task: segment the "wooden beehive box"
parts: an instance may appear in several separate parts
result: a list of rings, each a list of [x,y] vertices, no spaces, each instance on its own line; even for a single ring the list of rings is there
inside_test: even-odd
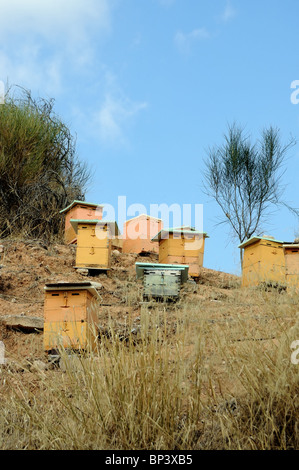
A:
[[[45,288],[44,319],[44,350],[50,353],[56,351],[61,347],[66,349],[77,350],[93,350],[96,346],[97,318],[97,310],[96,305],[100,298],[97,289],[98,285],[90,282],[83,282],[79,283],[58,283],[46,284]]]
[[[112,240],[118,235],[118,228],[116,222],[105,221],[101,220],[70,220],[77,237],[76,258],[75,267],[89,269],[106,270],[110,269]]]
[[[143,298],[152,298],[175,299],[179,298],[182,284],[188,279],[188,271],[189,267],[185,265],[183,266],[179,265],[140,263],[135,263],[137,279],[143,279]]]
[[[290,243],[288,244],[284,244],[283,247],[285,259],[286,281],[287,289],[291,291],[299,291],[299,243]]]
[[[64,214],[65,218],[65,233],[64,238],[66,244],[77,244],[77,237],[71,222],[72,219],[83,220],[102,220],[103,212],[103,205],[99,205],[97,204],[80,201],[75,200],[67,207],[60,212],[60,214]]]
[[[242,275],[242,286],[246,287],[251,286],[257,286],[262,283],[267,284],[278,284],[282,286],[286,285],[285,274],[285,260],[283,248],[283,242],[270,237],[253,237],[238,246],[245,251],[243,252]]]
[[[209,237],[207,234],[188,228],[178,227],[180,228],[162,229],[153,239],[153,241],[157,242],[159,246],[159,263],[164,264],[174,264],[189,265],[189,276],[196,278],[199,276],[200,268],[203,264],[205,245],[205,239]]]
[[[123,228],[123,253],[134,253],[138,254],[143,253],[158,253],[159,249],[157,244],[150,240],[162,229],[163,225],[162,220],[145,214],[142,214],[138,216],[126,221]]]

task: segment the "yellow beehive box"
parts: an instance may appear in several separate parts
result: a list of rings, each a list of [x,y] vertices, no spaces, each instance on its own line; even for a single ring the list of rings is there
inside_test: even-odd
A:
[[[118,235],[118,228],[116,222],[93,220],[70,220],[77,236],[76,259],[76,268],[80,268],[106,270],[110,269],[112,240]]]
[[[179,228],[162,229],[152,240],[159,243],[159,263],[164,264],[174,264],[189,265],[189,275],[192,277],[198,277],[200,272],[200,267],[203,267],[203,262],[205,246],[205,239],[210,237],[204,232],[197,231],[189,227],[177,227]]]
[[[103,215],[103,205],[99,205],[94,203],[90,203],[82,201],[74,200],[69,206],[59,212],[65,216],[65,228],[64,239],[66,244],[76,244],[77,238],[75,231],[71,223],[71,219],[84,220],[101,220]]]
[[[291,243],[289,244],[284,244],[283,247],[285,259],[286,277],[286,281],[288,291],[294,291],[299,292],[299,243]]]
[[[262,283],[269,284],[279,284],[283,286],[286,284],[285,275],[285,260],[283,246],[283,242],[267,236],[259,237],[255,236],[239,245],[239,248],[244,250],[243,254],[242,271],[242,287],[257,286]]]
[[[50,353],[56,351],[61,347],[66,349],[79,350],[95,350],[97,341],[97,313],[96,304],[100,298],[97,289],[99,285],[89,282],[82,282],[80,283],[58,283],[46,284],[45,288],[44,317],[44,350]]]

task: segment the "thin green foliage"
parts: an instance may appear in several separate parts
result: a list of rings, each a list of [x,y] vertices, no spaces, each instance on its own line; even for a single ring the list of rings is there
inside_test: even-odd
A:
[[[0,234],[1,238],[13,235],[34,238],[41,238],[48,241],[62,233],[62,222],[58,212],[74,199],[83,198],[85,186],[89,178],[86,166],[80,162],[76,153],[76,142],[69,129],[54,112],[54,100],[34,99],[29,91],[17,87],[9,90],[5,98],[5,103],[0,106]]]

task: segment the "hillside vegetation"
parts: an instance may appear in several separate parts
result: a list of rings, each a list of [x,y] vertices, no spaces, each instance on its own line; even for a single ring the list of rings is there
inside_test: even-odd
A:
[[[84,190],[89,177],[86,166],[78,160],[76,152],[76,142],[69,129],[54,111],[54,100],[34,99],[28,91],[17,87],[8,91],[5,99],[5,103],[0,105],[0,238],[11,236],[17,236],[41,239],[48,242],[54,239],[59,239],[62,234],[63,224],[59,211],[74,200],[84,197]]]
[[[202,268],[199,283],[187,282],[182,289],[180,301],[173,303],[142,302],[142,283],[135,278],[135,261],[156,261],[155,254],[148,258],[117,253],[113,255],[111,272],[94,277],[84,277],[74,270],[75,254],[74,247],[57,244],[44,244],[36,241],[6,239],[2,243],[6,249],[0,263],[0,318],[12,313],[42,317],[44,296],[43,289],[45,282],[89,280],[100,282],[101,301],[97,309],[99,333],[97,353],[83,357],[62,355],[61,367],[50,366],[43,350],[43,333],[24,333],[0,325],[0,339],[5,344],[7,364],[0,369],[0,449],[103,449],[146,450],[243,449],[298,449],[299,437],[298,421],[299,365],[291,361],[291,343],[299,338],[298,296],[274,290],[242,289],[238,277]]]

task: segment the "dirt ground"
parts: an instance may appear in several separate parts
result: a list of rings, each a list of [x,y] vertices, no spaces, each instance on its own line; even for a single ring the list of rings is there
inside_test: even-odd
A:
[[[118,253],[112,254],[111,271],[91,276],[82,275],[75,270],[75,246],[59,245],[47,246],[38,241],[5,240],[0,242],[4,247],[4,252],[0,254],[0,339],[5,343],[6,355],[17,358],[22,358],[34,355],[38,358],[43,358],[44,354],[42,343],[43,337],[42,333],[26,334],[22,332],[8,330],[1,322],[1,317],[9,315],[20,315],[43,318],[44,310],[44,287],[46,283],[63,281],[68,282],[76,282],[89,280],[100,283],[101,305],[99,315],[100,324],[104,327],[108,319],[112,317],[121,324],[125,322],[127,317],[139,318],[142,298],[142,288],[141,281],[136,280],[135,262],[159,262],[156,253],[145,256]],[[192,284],[182,292],[182,297],[199,301],[218,302],[229,297],[231,293],[230,288],[239,284],[240,280],[235,276],[202,268],[199,281],[194,290]]]
[[[246,401],[248,393],[244,380],[253,370],[253,377],[264,372],[271,383],[271,373],[275,375],[276,361],[289,364],[291,351],[288,347],[283,350],[286,337],[289,341],[298,340],[299,298],[277,290],[270,290],[243,288],[239,277],[201,267],[199,279],[195,282],[189,279],[181,288],[180,299],[173,303],[144,302],[142,281],[136,279],[135,262],[158,262],[157,255],[138,256],[133,254],[112,253],[111,268],[107,273],[86,276],[75,270],[76,247],[59,244],[48,247],[37,241],[3,240],[4,252],[0,254],[0,340],[5,344],[5,356],[9,365],[7,369],[12,371],[11,380],[17,384],[21,380],[23,385],[37,395],[42,389],[39,375],[34,372],[35,363],[45,365],[46,377],[57,381],[57,368],[51,367],[43,347],[43,331],[26,333],[15,329],[8,328],[2,318],[8,315],[19,315],[44,318],[44,288],[46,283],[92,281],[99,283],[100,302],[97,308],[99,334],[108,335],[108,343],[111,325],[121,339],[132,337],[132,330],[163,332],[163,340],[169,359],[170,367],[179,368],[186,381],[181,385],[193,391],[194,379],[200,380],[200,399],[206,410],[215,409],[232,397],[239,404]],[[206,427],[207,439],[214,438],[212,423],[208,410],[206,417],[203,413],[203,422]],[[150,325],[148,330],[142,330],[146,322]],[[197,360],[201,366],[197,372]]]

